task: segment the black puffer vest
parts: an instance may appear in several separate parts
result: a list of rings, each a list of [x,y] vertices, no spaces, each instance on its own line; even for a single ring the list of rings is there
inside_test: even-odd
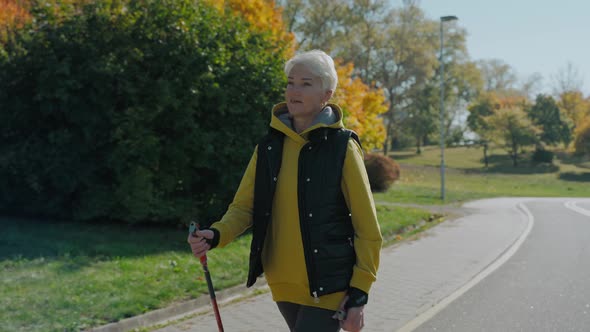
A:
[[[358,137],[354,132],[345,129],[319,128],[309,133],[309,142],[302,147],[299,157],[298,186],[298,197],[299,217],[306,264],[311,296],[316,297],[348,289],[356,257],[353,246],[354,232],[350,214],[341,189],[342,170],[347,149],[348,141],[351,136],[358,141]],[[282,158],[284,134],[272,128],[270,133],[259,142],[258,149],[254,195],[253,222],[253,236],[251,244],[250,265],[247,286],[250,287],[262,273],[261,253],[272,213],[271,209]]]

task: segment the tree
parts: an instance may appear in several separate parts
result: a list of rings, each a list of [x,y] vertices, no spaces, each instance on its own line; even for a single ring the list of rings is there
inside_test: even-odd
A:
[[[539,92],[542,88],[543,84],[543,76],[539,73],[533,73],[524,79],[521,83],[519,89],[523,95],[532,100],[535,96],[539,94]]]
[[[575,153],[581,155],[586,155],[590,156],[590,117],[584,120],[576,129],[575,133],[574,148]]]
[[[484,80],[484,87],[485,91],[494,91],[500,93],[513,90],[517,81],[517,77],[513,68],[502,60],[498,59],[492,59],[488,60],[481,60],[477,63],[482,73]]]
[[[59,5],[59,15],[55,16],[55,7],[38,0],[31,11],[34,18],[26,29],[20,29],[6,47],[9,51],[5,61],[0,61],[0,212],[85,220],[107,219],[128,221],[178,222],[193,218],[208,221],[222,213],[233,195],[256,142],[267,130],[269,108],[281,98],[285,81],[282,69],[285,60],[272,51],[283,47],[267,33],[259,32],[239,16],[231,19],[205,3],[191,0],[145,1],[111,0],[77,4],[70,0],[48,0]]]
[[[372,82],[376,79],[373,63],[379,49],[383,47],[387,36],[382,32],[391,24],[392,19],[390,11],[385,0],[357,0],[352,2],[351,6],[346,7],[340,19],[341,41],[334,51],[347,62],[350,61],[355,64],[355,73],[365,82]]]
[[[560,95],[567,92],[581,91],[583,84],[583,79],[580,75],[579,70],[572,62],[568,62],[564,67],[560,68],[556,74],[552,76],[554,95]]]
[[[469,114],[467,118],[467,124],[468,128],[479,136],[480,143],[483,147],[484,159],[484,164],[487,169],[488,165],[488,157],[487,153],[491,139],[491,129],[486,119],[488,117],[494,114],[495,110],[500,109],[500,102],[494,93],[489,92],[487,93],[483,93],[477,100],[468,107]]]
[[[3,56],[3,46],[13,34],[15,30],[20,29],[31,20],[31,16],[28,10],[29,6],[28,1],[22,0],[23,1],[7,0],[0,0],[0,61]]]
[[[550,96],[539,94],[536,99],[535,104],[531,107],[527,107],[527,112],[534,124],[541,128],[540,140],[546,144],[553,145],[562,142],[568,145],[571,139],[570,129],[567,123],[562,119],[560,111],[554,99]]]
[[[354,63],[355,75],[361,78],[365,83],[370,84],[373,80],[371,67],[375,51],[380,48],[386,37],[383,33],[389,21],[389,12],[386,0],[358,0],[354,1],[332,0],[302,0],[288,1],[284,0],[279,2],[285,7],[284,16],[288,26],[297,34],[301,49],[322,49],[341,59],[346,63],[350,62]]]
[[[295,48],[295,39],[291,31],[286,29],[285,23],[283,19],[283,8],[276,5],[273,0],[226,0],[222,1],[208,0],[220,7],[223,7],[219,4],[225,4],[225,8],[228,14],[241,17],[251,24],[254,30],[260,33],[266,33],[270,34],[269,39],[276,44],[275,50],[280,56],[286,60],[293,55]]]
[[[513,166],[517,166],[518,153],[524,146],[533,144],[537,142],[536,135],[540,132],[539,128],[535,127],[524,111],[520,108],[501,108],[497,110],[491,115],[485,118],[485,122],[490,130],[490,136],[497,144],[505,146],[511,157],[513,162]]]
[[[424,143],[426,137],[436,131],[438,122],[438,109],[433,106],[439,98],[437,91],[433,86],[426,86],[423,88],[416,91],[417,95],[412,98],[416,101],[412,105],[408,107],[408,116],[404,122],[404,127],[411,133],[415,140],[417,154],[421,154],[421,147]]]
[[[342,39],[340,25],[347,8],[347,2],[340,0],[279,0],[278,4],[284,8],[283,17],[289,32],[293,32],[297,38],[300,50],[322,49],[329,54]]]
[[[384,32],[388,37],[382,47],[377,50],[373,64],[374,77],[380,87],[384,89],[389,102],[389,109],[386,115],[387,138],[383,147],[384,153],[388,153],[391,143],[399,132],[403,122],[409,115],[408,109],[415,100],[411,97],[418,94],[417,90],[421,89],[427,80],[434,75],[436,64],[436,57],[438,28],[434,22],[426,19],[424,13],[417,5],[415,1],[404,1],[403,7],[391,13],[392,21]]]
[[[278,0],[276,4],[283,8],[283,19],[286,24],[287,32],[294,33],[299,26],[300,22],[298,22],[302,14],[300,13],[305,9],[306,5],[305,0],[289,0],[291,1],[283,0]]]
[[[481,94],[483,89],[483,81],[481,73],[475,62],[469,60],[465,44],[465,32],[461,30],[453,33],[449,33],[449,37],[445,47],[443,58],[445,63],[444,82],[444,95],[443,95],[445,106],[443,117],[446,143],[459,142],[463,139],[465,125],[461,119],[465,118],[470,114],[466,110],[469,104]],[[436,90],[438,97],[432,99],[433,107],[440,111],[440,66],[430,83]]]
[[[557,103],[558,107],[567,119],[571,122],[570,126],[572,130],[578,126],[588,117],[590,117],[590,98],[584,98],[584,97],[581,91],[564,91],[559,95],[559,99]]]
[[[336,66],[339,82],[334,99],[342,108],[345,114],[344,121],[348,128],[358,133],[362,140],[363,147],[366,151],[370,151],[376,148],[381,147],[385,138],[385,131],[381,115],[388,110],[384,95],[381,90],[375,89],[363,83],[358,77],[354,78],[353,75],[354,68],[352,63],[344,64],[337,59]]]

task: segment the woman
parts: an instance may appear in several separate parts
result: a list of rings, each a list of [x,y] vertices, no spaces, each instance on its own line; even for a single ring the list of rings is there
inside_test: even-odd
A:
[[[286,63],[285,70],[288,80],[284,101],[273,108],[269,134],[259,142],[249,163],[234,199],[224,216],[208,229],[189,236],[188,241],[195,256],[200,257],[212,248],[225,246],[249,227],[253,227],[249,274],[247,286],[251,286],[264,271],[272,296],[291,331],[360,331],[364,324],[363,309],[368,299],[369,290],[376,277],[382,240],[360,145],[354,133],[343,128],[341,109],[337,105],[328,103],[336,88],[338,79],[332,58],[321,51],[315,50],[296,55]],[[346,316],[336,314],[337,310],[345,312]]]

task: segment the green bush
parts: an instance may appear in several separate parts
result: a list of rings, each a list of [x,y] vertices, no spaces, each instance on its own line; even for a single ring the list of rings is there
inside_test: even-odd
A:
[[[31,11],[34,17],[32,24],[18,31],[13,41],[2,46],[5,56],[0,59],[0,212],[82,220],[107,219],[128,221],[176,222],[190,218],[208,220],[220,214],[231,199],[257,139],[265,133],[272,105],[280,100],[284,83],[281,57],[270,51],[277,48],[266,35],[253,32],[246,23],[236,18],[226,19],[222,13],[196,0],[110,0],[93,2],[73,8],[70,1],[47,1],[66,8],[60,13],[72,13],[58,18],[53,8],[43,1],[35,1]]]
[[[370,184],[372,191],[377,192],[382,192],[387,191],[392,184],[400,178],[400,169],[398,164],[392,159],[379,153],[369,153],[365,155],[365,166],[367,171]]]
[[[534,152],[532,156],[532,161],[538,163],[552,163],[554,158],[554,153],[550,151],[541,148],[537,148]]]

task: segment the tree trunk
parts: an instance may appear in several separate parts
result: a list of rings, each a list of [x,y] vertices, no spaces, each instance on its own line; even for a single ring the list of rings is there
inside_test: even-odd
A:
[[[387,124],[386,133],[386,135],[383,146],[383,153],[386,157],[387,156],[389,151],[392,139],[393,129],[393,125],[391,122]]]
[[[386,136],[384,144],[383,153],[387,156],[392,144],[394,131],[394,114],[393,107],[390,105],[388,112],[386,114],[388,117],[388,122],[386,126]]]
[[[488,156],[487,154],[488,150],[488,146],[487,142],[485,143],[484,144],[484,157],[485,169],[488,169]]]
[[[512,148],[512,153],[511,153],[513,161],[513,166],[516,167],[517,165],[518,150],[518,146],[517,145],[513,143]]]

